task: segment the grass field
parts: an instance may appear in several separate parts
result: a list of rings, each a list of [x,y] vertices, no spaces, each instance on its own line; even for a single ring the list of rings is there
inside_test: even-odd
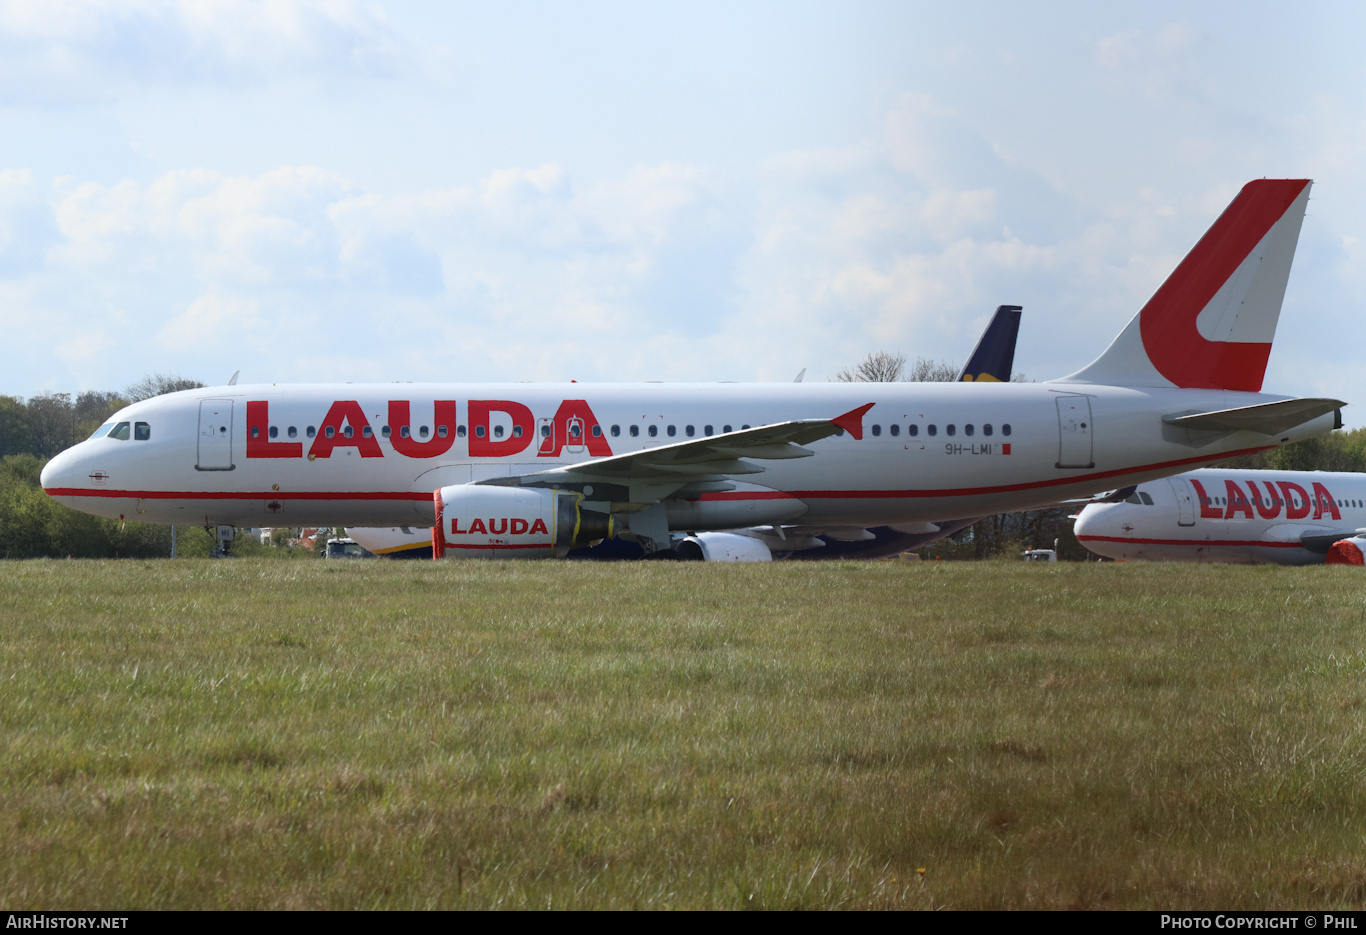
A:
[[[691,564],[286,562],[246,561],[0,562],[0,796],[0,904],[13,908],[841,907],[854,908],[1362,908],[1366,895],[1366,579],[1352,569],[929,562],[742,566]]]

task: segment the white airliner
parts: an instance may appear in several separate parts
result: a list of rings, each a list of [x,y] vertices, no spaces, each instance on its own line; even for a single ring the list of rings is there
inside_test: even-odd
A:
[[[1324,433],[1340,424],[1340,400],[1293,398],[1259,391],[1311,186],[1307,180],[1260,180],[1249,183],[1100,358],[1068,377],[1041,384],[352,384],[231,386],[184,391],[129,405],[87,440],[56,456],[43,470],[42,486],[63,503],[97,515],[160,523],[204,523],[226,543],[236,525],[433,526],[433,555],[500,558],[559,555],[617,532],[651,551],[670,548],[670,530],[721,530],[795,522],[821,528],[893,526],[910,532],[939,518],[1029,509],[1145,481]]]
[[[1080,511],[1074,530],[1078,540],[1093,552],[1114,559],[1299,565],[1323,563],[1331,546],[1366,525],[1366,474],[1346,473],[1204,469],[1139,485],[1121,502],[1088,504]]]

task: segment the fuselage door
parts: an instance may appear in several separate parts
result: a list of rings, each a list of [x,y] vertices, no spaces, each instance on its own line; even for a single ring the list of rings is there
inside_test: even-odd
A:
[[[1178,508],[1178,526],[1188,527],[1195,525],[1195,507],[1193,490],[1188,480],[1168,478],[1169,483],[1175,495]]]
[[[578,454],[582,452],[585,444],[584,433],[585,424],[582,418],[576,416],[568,419],[567,424],[567,430],[566,449],[573,454]]]
[[[233,401],[228,399],[201,399],[199,419],[197,469],[203,471],[230,470],[234,468],[232,455],[233,415]]]
[[[546,454],[554,453],[557,449],[556,444],[554,420],[550,418],[540,418],[538,427],[540,442],[539,452]]]
[[[1089,397],[1078,395],[1057,396],[1056,402],[1060,435],[1059,458],[1056,467],[1061,468],[1094,468],[1092,442],[1092,421]]]

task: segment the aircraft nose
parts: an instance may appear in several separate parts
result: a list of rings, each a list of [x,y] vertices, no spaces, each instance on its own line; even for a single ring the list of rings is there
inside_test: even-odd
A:
[[[1097,510],[1095,505],[1086,505],[1080,512],[1074,524],[1074,535],[1078,537],[1088,534],[1088,532],[1094,532]]]
[[[84,485],[79,483],[81,476],[81,459],[71,448],[53,457],[43,468],[40,475],[40,484],[49,495],[60,497],[62,491]]]

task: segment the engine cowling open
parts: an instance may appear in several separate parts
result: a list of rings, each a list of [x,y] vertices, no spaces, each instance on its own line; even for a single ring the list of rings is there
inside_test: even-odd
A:
[[[614,535],[611,514],[584,508],[582,494],[571,491],[474,485],[456,485],[437,489],[433,495],[437,523],[433,528],[433,557],[508,559],[561,557],[572,548],[588,545]]]

